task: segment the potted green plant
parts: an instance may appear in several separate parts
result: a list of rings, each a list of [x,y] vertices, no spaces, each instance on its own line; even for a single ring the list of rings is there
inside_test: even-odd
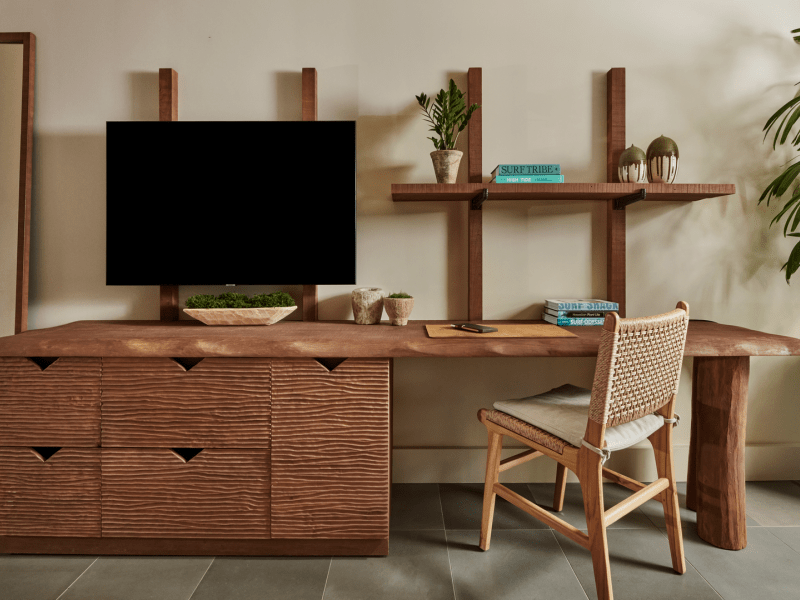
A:
[[[423,112],[423,117],[431,126],[430,130],[436,133],[438,137],[429,137],[436,149],[431,155],[438,183],[455,183],[461,158],[463,153],[454,149],[460,132],[465,129],[475,110],[481,107],[477,104],[473,104],[467,108],[464,93],[460,91],[455,82],[451,79],[447,90],[441,89],[431,105],[432,99],[423,93],[415,97]]]
[[[384,298],[384,307],[392,325],[402,326],[407,325],[408,319],[413,308],[414,304],[414,298],[408,294],[403,292],[393,293]]]
[[[777,125],[773,145],[773,151],[778,144],[783,144],[787,142],[790,131],[800,117],[800,95],[785,104],[774,114],[770,118],[764,126],[765,140],[772,126]],[[770,226],[785,216],[784,237],[788,236],[800,238],[800,234],[797,230],[800,225],[800,185],[795,185],[790,197],[776,216],[772,219]],[[772,197],[779,198],[784,194],[800,175],[800,162],[794,162],[790,161],[781,174],[772,181],[763,192],[759,200],[759,204],[766,199],[767,205]],[[800,268],[800,240],[791,251],[787,261],[782,268],[786,270],[786,280],[789,284],[791,276]],[[800,131],[789,142],[795,151],[800,151]],[[791,32],[796,43],[800,44],[800,29],[796,29]]]
[[[257,294],[250,298],[240,293],[227,292],[218,296],[210,294],[198,294],[187,298],[184,313],[208,325],[270,325],[282,319],[292,312],[297,308],[294,299],[288,294],[284,292],[276,292],[269,294]]]

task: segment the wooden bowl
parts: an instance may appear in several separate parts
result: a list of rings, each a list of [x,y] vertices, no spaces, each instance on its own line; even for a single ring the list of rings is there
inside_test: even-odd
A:
[[[208,325],[217,326],[258,325],[271,325],[284,318],[295,310],[298,306],[288,307],[237,308],[199,309],[183,309],[186,314]]]

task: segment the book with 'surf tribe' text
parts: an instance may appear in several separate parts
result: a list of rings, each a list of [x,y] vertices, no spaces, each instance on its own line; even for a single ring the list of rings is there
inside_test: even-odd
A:
[[[619,303],[600,299],[545,299],[545,307],[558,311],[563,310],[580,310],[593,311],[597,310],[610,311],[619,311]]]
[[[605,318],[606,314],[614,311],[608,310],[558,310],[545,307],[543,312],[557,318]]]
[[[518,176],[495,176],[489,183],[496,183],[500,184],[505,183],[564,183],[564,175],[539,175],[525,176],[522,175]]]
[[[560,164],[499,164],[491,173],[491,177],[504,176],[522,176],[545,175],[561,175]]]
[[[543,320],[550,323],[561,326],[602,326],[604,323],[604,318],[566,318],[555,317],[547,313],[543,313]]]

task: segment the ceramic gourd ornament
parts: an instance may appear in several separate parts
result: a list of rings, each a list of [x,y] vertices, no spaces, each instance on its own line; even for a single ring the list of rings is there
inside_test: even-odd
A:
[[[618,170],[619,181],[623,183],[647,183],[647,168],[646,155],[643,150],[633,145],[629,146],[631,147],[622,152],[620,156]]]
[[[677,175],[679,158],[679,153],[677,145],[673,140],[662,135],[650,143],[647,150],[647,175],[650,183],[673,183]]]

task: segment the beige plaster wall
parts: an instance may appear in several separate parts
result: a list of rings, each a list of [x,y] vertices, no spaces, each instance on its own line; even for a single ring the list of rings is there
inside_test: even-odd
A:
[[[643,148],[662,133],[677,141],[682,156],[677,182],[736,183],[735,196],[691,204],[641,202],[628,208],[628,315],[664,312],[682,298],[690,303],[693,317],[800,337],[799,283],[787,286],[779,269],[793,244],[768,226],[776,207],[756,206],[761,191],[788,156],[762,143],[761,128],[771,113],[793,95],[800,76],[800,52],[788,32],[799,25],[794,0],[770,1],[769,9],[744,1],[632,3],[621,0],[564,3],[539,1],[377,2],[373,0],[264,2],[82,0],[78,2],[3,0],[0,6],[5,30],[33,31],[38,37],[37,106],[31,276],[30,327],[47,327],[79,319],[154,319],[158,309],[156,288],[104,286],[105,120],[157,120],[157,68],[172,67],[180,74],[180,119],[300,119],[300,68],[319,69],[319,118],[358,121],[358,284],[408,291],[416,297],[414,318],[457,319],[466,315],[466,207],[443,204],[394,204],[390,198],[391,182],[433,182],[427,127],[418,114],[414,94],[436,92],[452,76],[464,89],[468,67],[483,67],[483,171],[486,177],[499,162],[559,162],[568,182],[605,181],[605,72],[614,66],[627,68],[627,141]],[[394,412],[395,480],[404,481],[481,480],[485,433],[474,418],[476,409],[502,397],[535,393],[569,380],[589,385],[593,360],[395,360]],[[579,202],[492,202],[484,213],[484,317],[537,319],[546,296],[605,296],[605,218],[602,205]],[[800,478],[799,357],[752,360],[748,431],[748,478]],[[320,287],[322,319],[350,318],[349,286]],[[631,464],[634,476],[652,476],[651,460],[635,449],[616,459]],[[691,360],[685,362],[679,411],[688,417]],[[679,456],[686,454],[690,429],[685,423],[676,431]],[[549,478],[545,468],[520,473],[519,478]]]

